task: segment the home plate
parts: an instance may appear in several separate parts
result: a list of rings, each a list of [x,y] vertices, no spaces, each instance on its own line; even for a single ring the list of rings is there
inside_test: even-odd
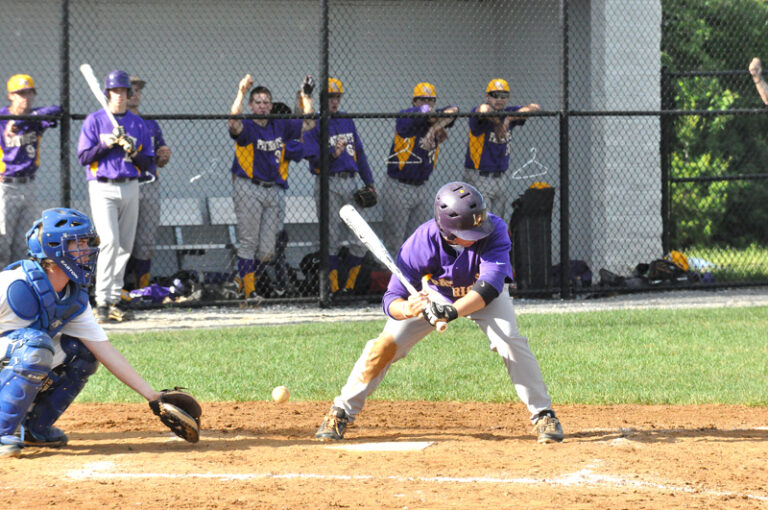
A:
[[[365,443],[352,443],[329,446],[325,448],[332,449],[354,451],[368,451],[389,452],[412,451],[419,451],[423,450],[434,443],[433,441],[413,441],[409,442],[387,442]]]

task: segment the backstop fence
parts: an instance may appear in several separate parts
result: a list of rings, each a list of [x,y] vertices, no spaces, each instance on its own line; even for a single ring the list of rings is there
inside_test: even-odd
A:
[[[368,253],[360,258],[351,233],[336,226],[338,211],[330,209],[340,189],[348,199],[370,174],[379,203],[362,211],[395,257],[404,235],[431,218],[434,195],[442,185],[456,180],[473,182],[486,196],[491,211],[509,223],[516,280],[511,294],[567,297],[583,293],[768,284],[768,188],[766,184],[766,112],[747,68],[752,58],[768,55],[764,27],[768,19],[768,7],[758,0],[696,2],[619,0],[272,0],[207,2],[200,0],[43,0],[30,4],[0,0],[5,48],[0,75],[30,74],[35,80],[35,107],[60,104],[60,116],[0,114],[0,122],[48,119],[58,123],[31,145],[40,164],[34,179],[21,185],[36,211],[64,204],[90,213],[87,171],[78,160],[77,147],[84,118],[99,107],[77,67],[90,63],[101,80],[112,69],[122,69],[145,82],[138,111],[159,124],[172,156],[154,181],[138,185],[145,204],[138,216],[155,220],[157,233],[137,235],[151,247],[151,281],[168,290],[177,277],[200,303],[243,299],[243,261],[259,255],[243,252],[243,235],[275,240],[255,282],[255,293],[268,299],[344,300],[381,295],[389,275]],[[310,155],[302,135],[303,154],[289,161],[279,145],[268,147],[283,164],[280,175],[233,176],[233,166],[254,165],[264,147],[237,146],[227,127],[231,118],[267,121],[268,127],[288,119],[315,124],[318,150]],[[244,100],[240,116],[229,115],[240,82],[247,73],[272,92],[273,112],[258,117]],[[253,206],[252,195],[237,196],[245,183],[276,199],[277,218]],[[508,89],[508,104],[530,107],[513,116],[476,109]],[[296,99],[306,75],[314,76],[313,113],[303,116]],[[450,122],[438,145],[425,132],[440,118]],[[331,77],[344,89],[336,113],[326,85]],[[4,156],[28,142],[4,131]],[[338,173],[337,156],[347,153],[356,164]],[[435,110],[413,108],[430,102],[419,99],[435,95]],[[511,131],[493,124],[510,116]],[[142,287],[128,272],[125,287]],[[455,106],[452,116],[440,111]]]

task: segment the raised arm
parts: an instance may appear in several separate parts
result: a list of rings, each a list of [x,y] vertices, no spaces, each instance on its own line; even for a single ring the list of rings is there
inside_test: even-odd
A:
[[[760,59],[756,57],[752,59],[752,60],[749,66],[749,71],[755,84],[757,91],[766,106],[768,104],[768,85],[762,75],[762,68]]]
[[[238,91],[235,99],[230,109],[230,115],[240,115],[242,112],[242,102],[248,92],[252,86],[254,82],[250,74],[247,74],[240,82],[238,86]],[[242,132],[243,128],[242,119],[229,119],[228,122],[229,131],[232,136],[237,136]]]

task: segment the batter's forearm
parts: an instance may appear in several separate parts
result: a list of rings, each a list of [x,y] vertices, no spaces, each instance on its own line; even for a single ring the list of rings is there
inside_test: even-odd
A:
[[[466,316],[483,309],[486,305],[485,301],[481,295],[477,291],[470,290],[466,295],[453,303],[453,305],[458,312],[460,317]]]

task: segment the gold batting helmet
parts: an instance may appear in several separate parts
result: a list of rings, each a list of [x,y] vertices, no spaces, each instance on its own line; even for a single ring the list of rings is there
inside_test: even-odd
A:
[[[413,90],[413,98],[421,97],[430,98],[436,98],[436,91],[435,86],[430,83],[426,82],[421,82],[416,85]]]
[[[35,90],[35,84],[33,79],[30,75],[22,74],[16,74],[9,79],[7,83],[7,88],[9,93],[13,93],[21,91],[30,89]]]
[[[499,78],[493,78],[488,84],[486,88],[486,93],[497,91],[509,92],[510,90],[508,83],[506,80]]]
[[[335,78],[328,78],[328,93],[333,94],[341,94],[344,92],[342,83],[339,79]]]
[[[143,89],[146,85],[146,81],[142,79],[137,76],[130,76],[129,80],[131,85],[136,85],[139,90]]]

